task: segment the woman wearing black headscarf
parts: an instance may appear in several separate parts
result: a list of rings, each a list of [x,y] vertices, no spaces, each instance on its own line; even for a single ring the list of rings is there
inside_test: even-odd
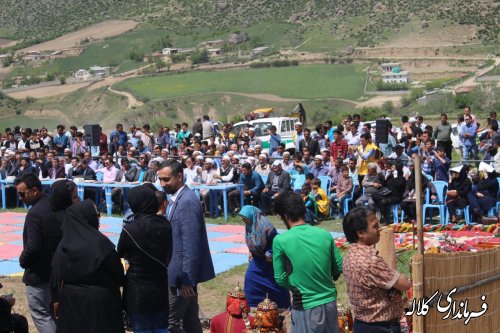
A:
[[[446,202],[450,216],[451,222],[456,223],[457,222],[456,209],[464,209],[468,205],[468,201],[467,197],[468,193],[472,191],[472,184],[468,176],[469,169],[470,169],[468,165],[463,165],[461,166],[457,166],[449,170],[450,171],[452,178],[449,184],[447,194],[447,200]]]
[[[403,176],[403,163],[399,160],[387,162],[388,168],[385,172],[385,177],[382,186],[387,189],[387,193],[379,192],[372,194],[372,198],[375,206],[379,209],[382,217],[381,222],[382,224],[386,225],[390,224],[389,214],[390,216],[390,206],[402,203],[406,180]]]
[[[167,269],[172,253],[172,235],[171,226],[164,216],[155,215],[160,208],[154,191],[144,186],[138,186],[130,190],[128,194],[129,205],[134,214],[134,221],[123,228],[118,244],[118,254],[129,262],[129,267],[127,272],[123,298],[130,328],[136,332],[166,332],[168,325],[169,304],[168,297],[168,276]]]
[[[80,202],[77,193],[77,188],[75,183],[69,180],[59,180],[52,184],[49,197],[49,202],[52,210],[45,217],[43,223],[44,227],[43,234],[43,240],[44,246],[50,255],[39,260],[39,264],[46,266],[47,272],[51,272],[52,258],[62,237],[62,232],[61,228],[65,217],[65,212],[72,204]],[[60,286],[60,281],[51,276],[52,297],[55,301],[57,298],[57,286]]]
[[[99,219],[96,207],[92,201],[86,200],[81,203],[76,204],[67,209],[65,218],[62,226],[63,236],[57,248],[52,262],[53,274],[60,279],[59,294],[58,333],[89,333],[123,333],[123,326],[120,297],[120,287],[123,283],[123,267],[111,241],[99,231]]]

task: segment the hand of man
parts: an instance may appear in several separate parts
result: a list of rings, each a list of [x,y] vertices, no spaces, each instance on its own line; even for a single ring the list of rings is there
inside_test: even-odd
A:
[[[268,188],[264,188],[262,192],[265,193],[269,191],[269,189]]]
[[[184,297],[192,297],[196,296],[196,294],[192,286],[190,286],[182,285],[181,290],[181,296]]]

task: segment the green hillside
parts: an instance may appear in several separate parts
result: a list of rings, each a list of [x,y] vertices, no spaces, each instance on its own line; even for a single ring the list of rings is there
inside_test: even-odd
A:
[[[64,1],[50,0],[39,1],[31,0],[4,0],[0,13],[0,37],[24,40],[21,45],[34,44],[40,41],[52,39],[68,32],[77,30],[96,22],[112,18],[132,18],[142,22],[145,26],[164,29],[176,34],[193,35],[200,29],[208,29],[214,32],[226,33],[235,29],[243,29],[264,22],[293,23],[301,26],[297,30],[299,37],[304,38],[313,23],[319,23],[319,28],[322,32],[335,35],[342,40],[353,39],[357,46],[375,45],[387,38],[388,33],[397,32],[410,20],[419,20],[423,22],[443,21],[448,25],[477,26],[477,39],[486,44],[498,43],[500,28],[500,15],[498,1],[493,0],[464,2],[459,0],[336,0],[264,0],[256,1],[244,0],[240,1],[228,0],[220,1],[202,0],[198,1],[186,0],[169,1],[157,0],[68,0]]]
[[[127,90],[142,99],[151,100],[218,92],[262,93],[271,94],[286,98],[317,99],[335,98],[357,100],[363,95],[363,91],[365,75],[361,70],[367,66],[359,65],[304,65],[304,66],[281,68],[230,70],[228,71],[188,73],[180,75],[166,75],[150,77],[140,77],[128,79],[117,84],[116,88],[120,90]]]

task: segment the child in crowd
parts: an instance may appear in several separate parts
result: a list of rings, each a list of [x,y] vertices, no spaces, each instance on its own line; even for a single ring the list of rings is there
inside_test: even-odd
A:
[[[338,214],[337,218],[343,218],[343,213],[344,201],[351,196],[351,193],[353,189],[353,181],[349,174],[349,169],[344,164],[340,169],[342,173],[342,177],[338,181],[336,188],[337,191],[331,203],[333,207],[333,209],[337,211],[339,215]]]
[[[324,190],[321,187],[321,180],[317,178],[315,178],[311,181],[312,193],[316,200],[321,217],[328,217],[329,215],[329,208],[330,206],[328,197]]]
[[[304,202],[306,209],[306,216],[305,218],[306,222],[312,225],[318,223],[318,208],[316,200],[314,196],[311,192],[312,188],[310,184],[304,184],[303,186],[302,184],[301,196],[304,201]]]

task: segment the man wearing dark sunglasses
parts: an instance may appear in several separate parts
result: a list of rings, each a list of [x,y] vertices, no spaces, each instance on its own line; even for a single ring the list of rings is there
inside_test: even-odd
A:
[[[22,202],[31,207],[26,216],[24,225],[23,236],[23,250],[19,258],[20,266],[25,269],[23,277],[23,281],[26,285],[26,292],[29,308],[33,321],[39,332],[55,332],[56,326],[51,314],[50,303],[50,289],[49,285],[50,271],[50,263],[52,255],[47,249],[44,241],[45,235],[44,217],[52,211],[52,208],[48,196],[42,192],[42,184],[36,175],[30,173],[16,179],[15,183],[19,198]]]

